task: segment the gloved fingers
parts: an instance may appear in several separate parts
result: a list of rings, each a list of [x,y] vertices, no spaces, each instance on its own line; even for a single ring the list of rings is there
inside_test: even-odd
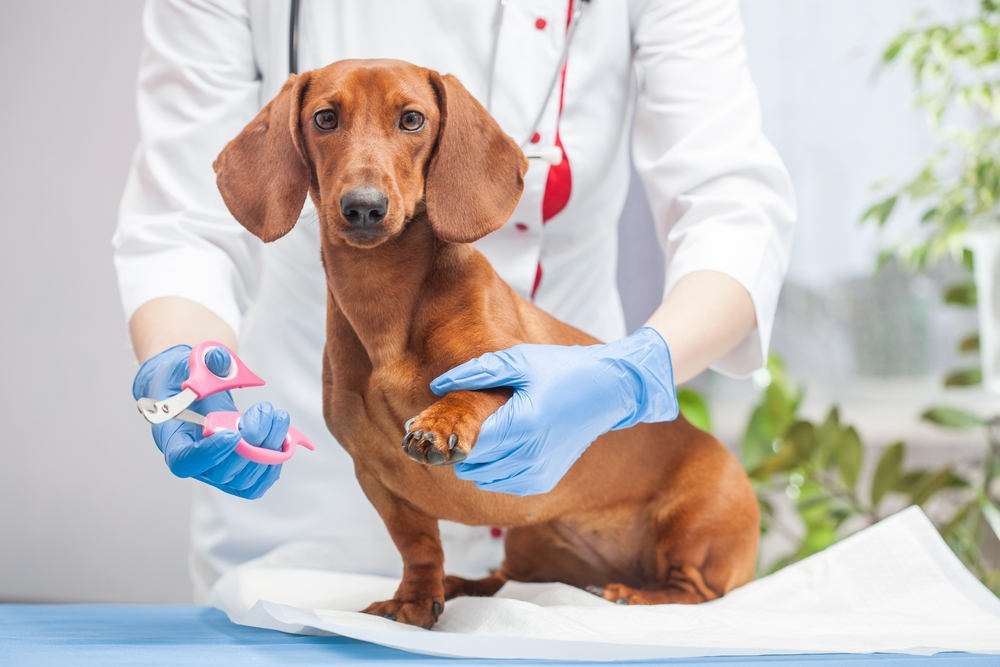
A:
[[[227,350],[221,347],[214,347],[207,352],[204,359],[208,370],[218,377],[224,377],[228,376],[232,361],[231,356]]]
[[[273,406],[267,401],[256,403],[244,412],[239,421],[239,431],[246,442],[254,446],[260,446],[269,433],[274,413]]]
[[[137,400],[144,397],[160,400],[164,399],[180,391],[180,385],[187,379],[189,371],[188,358],[191,348],[186,345],[179,345],[167,349],[148,359],[142,364],[134,379],[132,389],[133,397]]]
[[[249,444],[273,450],[280,450],[290,425],[290,418],[286,410],[275,410],[269,402],[260,402],[250,407],[240,419],[239,428],[244,440]]]
[[[203,481],[208,481],[228,486],[232,485],[235,480],[248,468],[252,468],[256,464],[233,452],[228,456],[216,465],[209,469],[204,471],[199,477]]]
[[[221,431],[206,438],[201,436],[200,427],[184,424],[193,428],[177,428],[166,440],[162,449],[169,469],[178,477],[192,477],[200,475],[217,466],[232,454],[239,441],[239,434],[235,431]]]
[[[465,463],[472,464],[490,463],[508,457],[518,450],[528,435],[524,427],[529,425],[524,416],[531,403],[523,392],[516,390],[512,398],[484,421],[481,427],[479,435]]]
[[[491,482],[475,482],[478,489],[487,491],[512,494],[522,497],[546,493],[552,490],[562,477],[551,480],[535,478],[526,471],[524,474],[517,474],[505,479],[498,480]]]
[[[459,390],[477,390],[505,386],[520,386],[524,382],[523,359],[519,354],[516,358],[509,349],[495,353],[487,353],[458,366],[435,378],[431,383],[430,388],[435,394],[440,395]]]
[[[280,475],[282,464],[270,465],[263,466],[264,472],[250,488],[239,491],[226,491],[233,495],[250,500],[254,500],[261,497],[278,479]]]
[[[280,409],[275,410],[270,432],[261,446],[265,448],[276,450],[281,450],[284,441],[288,433],[290,426],[290,415],[286,410]]]
[[[266,471],[267,465],[246,461],[246,464],[229,481],[224,483],[227,487],[236,491],[243,491],[252,487]],[[234,453],[233,456],[240,456]]]

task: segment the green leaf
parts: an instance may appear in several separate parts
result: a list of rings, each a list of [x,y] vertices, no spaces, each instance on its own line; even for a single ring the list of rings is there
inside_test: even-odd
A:
[[[833,407],[823,424],[816,431],[816,438],[818,458],[818,465],[825,470],[831,463],[836,463],[842,436],[842,431],[839,421],[839,408]]]
[[[978,332],[975,332],[968,335],[961,340],[958,345],[958,351],[961,353],[967,353],[978,352],[980,349],[980,337]]]
[[[758,468],[766,459],[774,454],[773,447],[775,437],[768,421],[764,405],[760,405],[753,412],[747,426],[741,445],[741,459],[745,469],[749,471]]]
[[[709,409],[704,399],[700,393],[693,389],[684,387],[677,391],[677,398],[681,414],[693,425],[702,430],[711,433],[711,421]]]
[[[972,386],[982,384],[982,374],[981,367],[973,367],[950,372],[944,379],[943,383],[945,387],[962,386]]]
[[[853,491],[857,484],[863,457],[863,446],[859,436],[853,427],[848,427],[841,438],[838,460],[839,466],[839,476],[849,490]]]
[[[864,222],[870,219],[874,219],[879,226],[884,226],[887,220],[892,213],[898,201],[898,195],[893,195],[871,206],[862,216],[861,221]]]
[[[812,455],[815,444],[815,429],[812,423],[804,421],[799,421],[792,425],[785,436],[785,441],[791,443],[794,447],[799,459],[804,461],[809,459]]]
[[[911,32],[902,32],[894,38],[886,48],[882,54],[882,62],[887,65],[895,60],[912,36]]]
[[[949,304],[970,307],[977,306],[977,293],[975,284],[972,280],[960,283],[954,284],[946,288],[942,296],[943,301]]]
[[[934,407],[927,410],[921,415],[921,419],[945,427],[961,429],[982,426],[984,423],[980,418],[973,414],[954,408],[944,406],[940,407]]]
[[[885,449],[880,458],[874,476],[871,489],[871,501],[873,506],[877,506],[886,493],[895,487],[900,477],[902,463],[904,455],[904,443],[898,442]]]
[[[914,488],[918,487],[924,484],[934,473],[926,470],[919,470],[906,473],[899,477],[893,486],[892,490],[900,493],[911,494]]]
[[[821,551],[825,549],[836,542],[836,532],[833,526],[820,526],[810,527],[800,547],[798,554],[799,558],[804,558]]]
[[[974,268],[974,259],[972,251],[968,248],[964,248],[962,252],[962,262],[966,269],[971,272]]]
[[[990,527],[998,539],[1000,539],[1000,508],[987,496],[981,492],[977,494],[977,500],[984,519]]]
[[[917,505],[922,505],[942,489],[949,487],[965,485],[965,481],[953,475],[951,468],[943,468],[935,473],[931,473],[925,477],[921,484],[915,487],[911,493],[911,503]]]
[[[751,478],[761,480],[768,480],[774,475],[780,472],[785,472],[794,468],[799,464],[794,445],[786,441],[782,443],[781,449],[776,453],[766,458],[759,466],[748,473]]]

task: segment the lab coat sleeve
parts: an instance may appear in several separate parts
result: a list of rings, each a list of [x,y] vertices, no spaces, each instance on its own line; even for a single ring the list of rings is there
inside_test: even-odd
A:
[[[765,361],[781,286],[787,269],[797,209],[790,178],[779,156],[762,132],[759,100],[747,66],[738,0],[638,0],[632,3],[631,14],[638,94],[632,146],[634,164],[644,184],[666,260],[665,294],[684,276],[698,270],[714,270],[734,278],[750,293],[755,310],[758,328],[713,366],[714,371],[741,378],[761,367]]]
[[[243,313],[255,289],[261,244],[230,215],[217,189],[212,163],[226,143],[235,137],[260,108],[260,79],[253,54],[248,13],[245,0],[150,0],[143,14],[144,47],[139,70],[137,104],[140,138],[119,210],[118,226],[113,238],[114,258],[123,306],[128,321],[142,304],[159,297],[173,296],[191,299],[217,314],[238,334]]]

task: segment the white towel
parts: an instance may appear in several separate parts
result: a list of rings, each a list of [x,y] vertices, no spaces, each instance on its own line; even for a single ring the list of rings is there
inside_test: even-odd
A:
[[[315,566],[324,561],[322,547],[311,545],[286,545],[275,554],[243,565],[220,579],[209,600],[237,623],[301,634],[333,633],[417,653],[448,657],[544,659],[603,661],[734,655],[891,652],[927,655],[943,651],[1000,653],[1000,602],[963,567],[919,508],[912,507],[852,536],[818,554],[736,590],[721,599],[697,605],[619,606],[567,585],[508,583],[492,598],[460,598],[448,601],[438,624],[430,631],[359,613],[370,602],[391,598],[398,582],[391,578],[326,571]]]

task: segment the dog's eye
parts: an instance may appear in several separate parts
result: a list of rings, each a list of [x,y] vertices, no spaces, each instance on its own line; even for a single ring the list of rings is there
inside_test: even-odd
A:
[[[401,130],[402,129],[409,132],[414,132],[422,128],[425,120],[423,115],[421,113],[414,111],[407,111],[401,116],[400,123]]]
[[[317,127],[322,130],[332,130],[336,128],[338,123],[338,118],[336,113],[331,110],[320,110],[314,116],[314,122]]]

